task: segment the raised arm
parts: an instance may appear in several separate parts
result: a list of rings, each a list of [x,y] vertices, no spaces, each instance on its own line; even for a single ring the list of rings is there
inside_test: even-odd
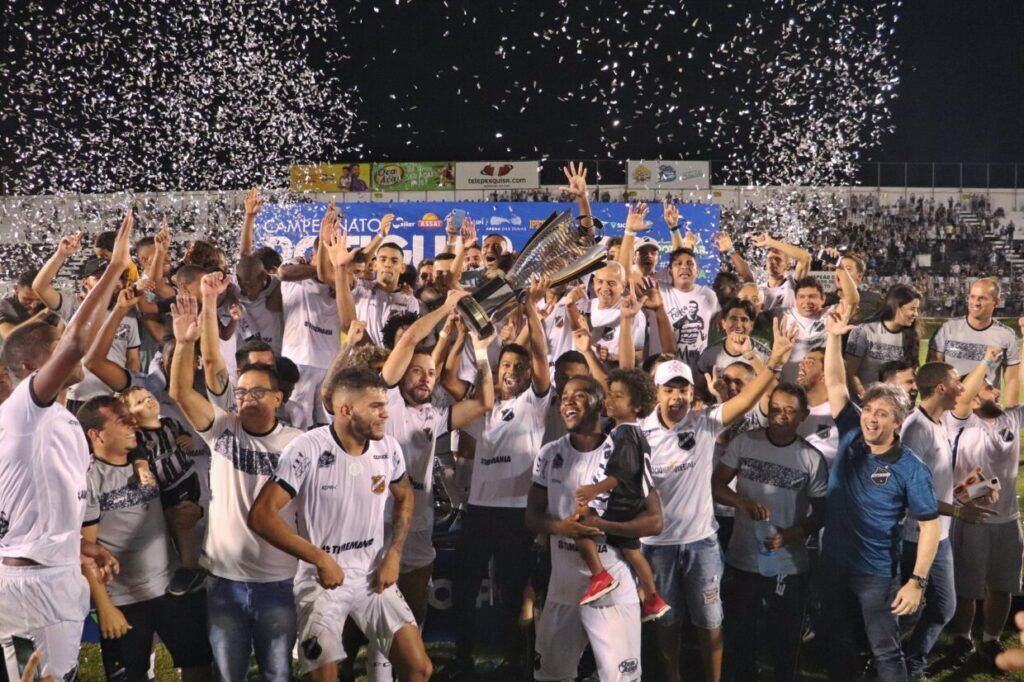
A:
[[[850,401],[842,349],[842,336],[853,329],[853,325],[848,324],[851,309],[843,302],[838,309],[827,313],[827,328],[828,334],[825,346],[824,369],[824,379],[829,400],[832,417],[836,418]]]
[[[954,415],[959,419],[965,419],[970,416],[972,409],[971,403],[985,385],[987,370],[997,366],[1002,355],[1002,348],[990,345],[986,350],[984,358],[965,378],[963,382],[964,390],[957,400],[954,410]]]
[[[82,360],[90,348],[98,333],[117,283],[130,263],[131,233],[135,218],[129,209],[120,227],[108,266],[99,280],[89,293],[67,325],[53,353],[33,379],[31,388],[39,403],[47,404],[53,401],[66,382],[69,375]]]
[[[228,370],[220,348],[219,327],[217,312],[217,299],[227,288],[230,282],[221,272],[204,275],[200,283],[202,299],[202,306],[200,314],[200,350],[207,390],[218,396],[222,395],[229,385]]]
[[[169,257],[170,237],[168,225],[166,220],[161,220],[161,228],[154,237],[154,253],[149,265],[145,272],[146,277],[153,285],[153,293],[160,298],[167,298],[175,295],[175,290],[166,280],[163,275],[164,271],[164,265]],[[151,308],[150,313],[154,312]]]
[[[335,298],[340,320],[341,328],[348,329],[356,319],[356,308],[349,281],[351,276],[348,268],[358,251],[348,249],[348,231],[331,228],[322,234],[322,246],[332,267],[333,280],[335,285]]]
[[[493,409],[495,397],[494,382],[488,357],[487,349],[494,340],[493,336],[481,340],[475,333],[471,332],[477,371],[476,380],[476,390],[472,399],[465,399],[453,405],[451,409],[451,425],[453,429],[463,428]]]
[[[475,225],[471,218],[467,215],[463,222],[459,237],[454,248],[454,259],[451,266],[450,286],[454,288],[461,287],[461,277],[463,272],[465,255],[466,250],[476,242],[477,236]]]
[[[283,282],[292,282],[317,278],[317,266],[304,263],[281,264],[278,270],[278,277]]]
[[[636,233],[650,228],[651,224],[644,221],[649,210],[646,203],[638,202],[637,204],[630,206],[625,223],[625,227],[622,242],[619,249],[617,260],[624,270],[624,282],[629,282],[631,278],[635,247]]]
[[[722,420],[724,426],[728,426],[754,408],[763,394],[774,380],[774,372],[782,368],[785,359],[792,350],[797,331],[795,325],[787,325],[780,323],[779,318],[773,318],[773,344],[767,364],[763,363],[752,350],[743,356],[744,360],[751,364],[756,371],[755,377],[734,397],[724,402],[722,406]]]
[[[748,264],[736,250],[731,236],[724,230],[716,234],[716,244],[720,254],[720,258],[723,256],[728,258],[741,282],[754,282],[754,275]]]
[[[606,391],[608,390],[606,369],[594,351],[591,341],[591,330],[586,326],[586,321],[582,316],[578,319],[581,325],[573,329],[573,341],[575,349],[582,354],[592,375],[601,385]],[[620,367],[627,368],[620,363]]]
[[[541,396],[545,395],[550,387],[550,379],[548,357],[548,347],[544,331],[537,308],[539,302],[550,285],[550,280],[546,277],[540,277],[533,280],[530,284],[526,302],[526,313],[530,333],[529,346],[532,370],[532,386],[536,395]]]
[[[452,317],[455,332],[455,336],[447,355],[439,382],[443,388],[457,400],[461,400],[468,392],[470,384],[459,378],[459,372],[465,342],[467,337],[465,325],[459,316]]]
[[[563,170],[567,180],[567,185],[560,188],[564,192],[576,199],[578,204],[580,224],[588,230],[591,240],[595,235],[595,225],[593,221],[586,182],[587,171],[582,162],[575,165],[571,162]]]
[[[417,319],[395,342],[395,346],[382,367],[381,373],[386,385],[393,386],[399,382],[407,369],[417,346],[430,335],[434,328],[455,312],[455,307],[458,301],[468,296],[468,292],[453,290],[448,293],[444,303],[436,309]]]
[[[138,299],[129,287],[119,292],[116,305],[109,313],[103,323],[96,339],[83,361],[85,367],[107,385],[113,391],[121,391],[128,387],[130,380],[128,369],[107,358],[121,323],[129,312],[137,303]]]
[[[319,282],[324,283],[334,280],[330,260],[325,243],[330,235],[338,232],[340,225],[340,217],[332,198],[321,222],[317,247],[313,257],[316,270],[316,277]]]
[[[797,246],[777,240],[771,237],[766,233],[754,235],[752,242],[757,246],[766,249],[773,249],[781,253],[788,258],[793,258],[796,262],[796,267],[794,273],[795,279],[801,279],[809,274],[812,257],[810,252]]]
[[[240,238],[240,248],[239,253],[240,257],[246,257],[253,254],[254,238],[254,226],[256,218],[261,209],[262,202],[257,190],[254,186],[247,194],[244,201],[244,219],[243,226]]]
[[[195,341],[200,338],[200,325],[197,302],[195,298],[186,294],[180,294],[172,307],[173,329],[176,342],[172,360],[169,380],[169,396],[176,401],[187,418],[198,432],[203,432],[210,428],[214,418],[214,411],[210,402],[194,388]]]
[[[381,217],[380,228],[377,234],[373,237],[368,245],[360,249],[363,253],[367,262],[373,257],[383,240],[389,234],[391,225],[394,219],[394,214],[388,213]]]
[[[859,303],[860,295],[856,283],[850,274],[845,268],[839,267],[837,270],[837,276],[840,290],[839,297],[849,305],[850,309],[856,312]]]
[[[49,310],[57,310],[60,306],[62,294],[53,287],[53,281],[60,269],[69,258],[80,250],[82,233],[78,232],[71,235],[62,237],[55,252],[46,262],[38,272],[32,283],[32,288]]]
[[[636,296],[632,282],[627,280],[626,291],[620,300],[620,320],[618,358],[618,366],[623,369],[636,367],[637,357],[637,352],[634,346],[633,337],[633,328],[636,318],[640,315],[641,305]]]
[[[646,278],[643,283],[643,288],[638,291],[643,308],[654,311],[658,332],[659,341],[662,353],[670,353],[675,354],[677,350],[677,344],[672,325],[667,313],[659,284],[652,278]]]
[[[663,204],[663,218],[670,232],[671,240],[671,246],[673,251],[684,246],[683,238],[679,226],[679,216],[678,209],[676,205],[666,200]]]

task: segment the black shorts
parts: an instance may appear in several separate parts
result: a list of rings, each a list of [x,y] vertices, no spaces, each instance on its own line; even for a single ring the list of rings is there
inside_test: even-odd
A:
[[[161,504],[164,509],[174,506],[182,502],[188,501],[198,503],[200,498],[200,491],[201,491],[198,473],[193,471],[190,475],[178,482],[168,489],[160,491]]]
[[[102,658],[108,680],[123,680],[130,682],[147,679],[153,636],[157,634],[170,653],[175,667],[194,668],[210,666],[212,659],[212,651],[208,640],[206,623],[207,615],[205,589],[179,597],[165,595],[145,601],[119,607],[131,628],[124,636],[118,639],[101,639]]]
[[[645,501],[640,501],[639,505],[629,504],[613,505],[614,492],[607,509],[601,516],[604,520],[616,522],[624,522],[633,520],[645,508]],[[640,549],[641,544],[639,538],[635,538],[612,535],[607,535],[606,540],[607,545],[624,549]]]

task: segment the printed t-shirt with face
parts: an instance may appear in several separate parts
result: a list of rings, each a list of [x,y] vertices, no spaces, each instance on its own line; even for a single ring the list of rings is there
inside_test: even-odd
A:
[[[88,499],[85,526],[99,524],[98,541],[119,560],[120,570],[107,586],[112,602],[118,606],[132,604],[163,596],[177,562],[165,521],[158,486],[141,485],[131,463],[118,465],[95,458],[88,474]]]
[[[276,355],[280,356],[282,352],[282,346],[284,323],[283,311],[276,311],[268,308],[268,301],[272,299],[280,300],[282,284],[278,277],[270,276],[268,285],[263,289],[252,299],[246,298],[239,290],[239,300],[243,307],[243,314],[238,323],[236,334],[243,342],[255,338],[261,339],[271,345]]]
[[[763,300],[762,311],[766,313],[771,313],[777,310],[785,310],[791,308],[795,305],[795,278],[791,275],[786,275],[780,284],[774,287],[767,284],[760,285],[759,289]]]
[[[778,528],[788,528],[803,520],[810,512],[810,499],[822,498],[826,495],[828,477],[827,466],[821,454],[798,435],[789,444],[779,445],[772,443],[765,430],[753,430],[739,435],[731,441],[722,460],[722,464],[737,471],[736,488],[738,493],[762,503],[769,509],[771,523]],[[737,514],[727,553],[727,562],[738,569],[758,574],[758,552],[755,523],[748,514]],[[803,543],[786,544],[776,552],[780,575],[802,574],[809,570],[807,550]]]
[[[44,566],[77,566],[80,562],[81,528],[86,510],[87,474],[91,461],[88,444],[81,424],[66,408],[56,402],[41,406],[29,387],[36,374],[20,382],[0,408],[0,557],[19,557],[33,560]]]
[[[612,451],[611,438],[606,438],[598,448],[589,452],[580,452],[573,447],[568,435],[544,446],[538,456],[531,482],[546,489],[546,513],[553,518],[566,518],[575,510],[575,492],[577,488],[605,478],[605,468]],[[551,573],[548,585],[547,600],[552,603],[578,606],[580,596],[586,591],[590,578],[589,572],[572,539],[553,535],[549,537],[551,557]],[[635,604],[638,600],[636,588],[629,568],[618,549],[598,541],[597,546],[603,567],[620,583],[619,587],[601,599],[600,605]]]
[[[377,346],[383,346],[383,330],[389,318],[395,315],[406,313],[421,314],[420,305],[416,298],[400,291],[388,292],[375,282],[367,283],[360,281],[352,291],[356,309],[356,318],[366,323],[366,334]]]
[[[998,477],[1001,487],[996,503],[984,505],[997,513],[983,520],[984,523],[997,524],[1020,518],[1016,484],[1019,468],[1020,431],[1024,424],[1024,406],[1005,408],[1005,413],[992,420],[983,419],[973,412],[967,419],[957,419],[951,411],[943,415],[947,431],[952,438],[955,464],[954,481],[958,483],[966,478],[975,468],[980,466],[985,477]]]
[[[378,441],[367,441],[365,450],[357,456],[346,452],[330,424],[312,430],[293,440],[285,450],[277,467],[274,480],[294,498],[291,507],[298,534],[331,555],[344,572],[346,580],[366,581],[381,559],[384,539],[385,504],[391,496],[388,486],[399,481],[406,474],[399,443],[388,434]],[[317,567],[299,561],[296,584],[316,581]]]
[[[684,292],[671,285],[659,284],[659,289],[668,318],[672,325],[679,357],[693,368],[708,344],[711,319],[721,310],[716,295],[710,287],[695,285],[690,292]]]
[[[488,507],[525,508],[535,459],[541,446],[547,409],[554,392],[550,389],[542,396],[538,396],[531,385],[517,396],[506,400],[496,400],[492,411],[463,429],[477,440],[471,478],[469,504]]]
[[[827,315],[828,309],[823,308],[817,317],[812,318],[806,317],[797,312],[796,307],[775,313],[782,318],[779,324],[795,325],[796,335],[794,346],[789,359],[784,366],[780,381],[785,382],[795,382],[797,377],[800,363],[813,349],[824,346],[827,336]]]
[[[717,530],[711,491],[711,477],[713,472],[715,441],[723,429],[720,406],[695,410],[689,410],[683,419],[669,429],[662,423],[658,408],[640,422],[641,429],[651,448],[651,468],[653,483],[661,499],[663,518],[663,529],[660,534],[640,539],[644,545],[676,545],[694,542],[712,536]]]
[[[862,359],[856,375],[864,387],[878,381],[879,369],[887,362],[907,359],[914,361],[918,358],[904,358],[903,334],[890,332],[880,320],[856,326],[849,334],[845,350],[847,354]]]
[[[433,476],[435,448],[438,436],[450,431],[450,407],[436,407],[432,402],[416,407],[408,406],[398,387],[387,389],[387,402],[388,417],[384,432],[395,439],[404,458],[404,467],[409,476],[414,498],[414,514],[410,531],[421,531],[433,528]],[[385,523],[390,523],[390,502],[385,513]]]
[[[936,499],[940,502],[953,503],[953,462],[951,445],[948,433],[943,423],[935,423],[919,405],[904,419],[901,429],[900,440],[903,446],[914,452],[928,467],[932,474],[932,481]],[[917,542],[918,536],[918,524],[912,519],[908,519],[904,529],[904,541]],[[942,529],[940,539],[948,539],[951,517],[943,515],[940,519]]]
[[[997,346],[1003,349],[1003,356],[996,366],[987,370],[987,381],[993,385],[998,385],[1003,373],[1004,368],[1019,365],[1021,360],[1021,342],[1016,333],[1009,327],[994,319],[989,326],[983,329],[974,329],[965,317],[948,320],[942,325],[931,340],[931,351],[944,354],[944,361],[954,367],[958,375],[968,374],[982,361],[988,346]]]
[[[822,454],[827,464],[831,466],[835,458],[838,445],[838,430],[832,417],[830,405],[827,400],[815,406],[809,406],[809,415],[797,428],[797,433]]]
[[[599,354],[600,349],[604,349],[610,357],[618,357],[619,353],[620,334],[622,326],[621,311],[619,304],[607,309],[602,309],[596,299],[585,299],[586,313],[591,329],[591,343]],[[643,315],[638,315],[633,319],[632,328],[633,347],[635,351],[643,351],[646,339],[646,320]]]
[[[315,280],[305,280],[297,282],[282,282],[281,287],[284,327],[281,353],[298,365],[327,369],[340,349],[340,320],[335,299],[330,294],[330,287]]]
[[[248,527],[247,516],[260,490],[275,473],[282,451],[303,432],[276,422],[271,432],[264,434],[251,434],[242,426],[240,417],[212,405],[214,420],[201,434],[211,449],[210,483],[213,494],[210,501],[208,526],[201,564],[214,575],[231,580],[247,582],[274,582],[292,578],[296,570],[296,559],[271,545]],[[281,516],[291,525],[295,512],[286,506]]]

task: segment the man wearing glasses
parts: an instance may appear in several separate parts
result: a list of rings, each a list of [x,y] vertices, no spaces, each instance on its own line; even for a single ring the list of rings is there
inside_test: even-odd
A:
[[[230,413],[212,404],[193,387],[194,346],[201,333],[196,298],[182,294],[172,308],[175,342],[169,392],[198,433],[209,445],[212,452],[210,474],[211,490],[217,491],[210,500],[208,531],[204,544],[202,564],[211,574],[207,587],[210,641],[218,674],[223,679],[245,679],[250,651],[254,650],[263,679],[289,681],[291,653],[296,638],[296,618],[291,588],[297,567],[296,559],[271,545],[248,529],[247,514],[259,491],[275,472],[282,450],[303,432],[280,423],[275,414],[283,399],[276,370],[270,365],[248,365],[243,368],[234,391],[237,413]]]

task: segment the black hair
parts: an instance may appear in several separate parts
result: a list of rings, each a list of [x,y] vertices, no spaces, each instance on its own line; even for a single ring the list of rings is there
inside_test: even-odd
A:
[[[417,268],[410,264],[408,265],[404,265],[404,269],[400,275],[398,280],[400,285],[407,285],[412,289],[416,289],[417,279]]]
[[[147,236],[139,239],[135,242],[134,247],[137,254],[142,248],[155,245],[155,238],[151,236]]]
[[[455,254],[448,252],[443,252],[436,255],[434,262],[446,261],[455,259]],[[428,262],[427,260],[421,262],[421,264]]]
[[[644,360],[641,366],[644,372],[650,374],[652,369],[656,363],[669,361],[675,359],[677,359],[675,355],[666,353],[662,353],[655,355],[651,355]]]
[[[301,376],[297,365],[293,361],[286,357],[276,357],[275,366],[279,381],[282,384],[293,385],[297,383]]]
[[[801,411],[808,412],[808,401],[806,391],[800,386],[791,382],[781,382],[773,389],[769,398],[769,404],[773,395],[778,392],[787,394],[797,398]]]
[[[426,258],[419,262],[419,263],[416,267],[417,270],[422,267],[428,265],[434,265],[434,259]],[[438,254],[441,255],[443,254]]]
[[[341,367],[325,383],[325,395],[331,399],[338,390],[345,389],[351,390],[372,389],[379,389],[383,390],[387,388],[380,372],[367,366],[357,365]]]
[[[109,408],[119,412],[128,410],[119,398],[109,395],[101,395],[89,399],[77,411],[76,416],[87,437],[90,430],[102,430],[106,425],[108,418],[101,413],[104,408]]]
[[[10,373],[19,379],[25,377],[21,373],[25,364],[33,365],[43,358],[44,354],[48,354],[56,333],[55,327],[42,320],[38,320],[20,325],[11,332],[4,341],[2,351],[2,361]]]
[[[896,284],[887,291],[882,305],[876,318],[881,322],[894,321],[897,313],[901,307],[916,300],[922,300],[921,294],[914,288],[904,284]],[[912,363],[916,368],[919,355],[920,343],[920,325],[916,323],[910,326],[902,328],[900,332],[902,340],[903,359]]]
[[[954,369],[952,365],[944,362],[928,362],[918,368],[915,375],[916,382],[919,396],[923,399],[930,397],[939,385],[945,382],[949,376],[949,371]]]
[[[186,285],[200,279],[206,274],[208,274],[204,268],[194,264],[184,264],[179,268],[175,274],[176,282],[180,285]]]
[[[269,271],[275,270],[281,266],[283,262],[281,255],[271,247],[267,246],[263,246],[256,250],[255,254],[263,263],[265,269]]]
[[[691,249],[686,247],[680,247],[675,249],[670,253],[669,258],[669,262],[670,264],[674,263],[676,259],[684,255],[688,255],[696,261],[697,260],[695,252]]]
[[[722,309],[720,316],[719,315],[720,324],[724,324],[729,312],[735,309],[741,309],[745,312],[752,322],[756,321],[757,315],[753,303],[745,299],[733,298],[726,302]]]
[[[401,253],[403,258],[405,253],[403,247],[396,243],[392,241],[382,243],[377,250],[378,252],[386,248],[390,248],[396,250]]]
[[[97,235],[94,244],[95,248],[111,251],[113,250],[116,240],[118,232],[116,231],[105,231]]]
[[[250,363],[244,365],[239,373],[239,377],[243,376],[247,373],[252,372],[262,372],[267,376],[272,390],[276,391],[280,391],[280,380],[277,372],[275,366],[261,363]]]
[[[620,382],[626,389],[631,404],[638,409],[638,416],[646,416],[653,411],[657,403],[657,390],[649,373],[637,368],[628,369],[614,369],[607,374],[607,383],[609,388],[613,382]]]
[[[797,281],[794,286],[794,294],[798,293],[801,289],[808,288],[815,288],[823,298],[825,295],[824,289],[821,283],[813,276],[807,276]]]
[[[570,350],[562,353],[555,361],[554,366],[556,370],[568,364],[587,364],[585,356],[580,352],[576,350]]]
[[[38,273],[38,269],[32,269],[21,272],[17,280],[17,288],[31,288],[34,280]]]
[[[916,364],[905,360],[894,360],[887,362],[880,366],[878,373],[878,381],[885,383],[892,379],[898,373],[903,371],[916,369]]]
[[[273,352],[272,346],[264,340],[255,336],[245,341],[236,348],[235,355],[236,365],[240,367],[249,364],[248,357],[251,352]]]
[[[416,313],[410,312],[404,312],[391,315],[386,322],[381,332],[383,342],[385,347],[390,349],[394,348],[399,329],[404,326],[407,327],[416,322],[419,317]]]
[[[588,397],[588,408],[591,410],[602,407],[605,396],[605,392],[603,387],[599,381],[591,375],[580,375],[571,377],[566,382],[567,386],[570,381],[578,381],[582,382],[586,385],[585,389]]]
[[[515,343],[507,343],[502,345],[498,357],[499,365],[502,357],[507,353],[512,353],[519,356],[529,362],[531,358],[529,351],[522,345]]]

